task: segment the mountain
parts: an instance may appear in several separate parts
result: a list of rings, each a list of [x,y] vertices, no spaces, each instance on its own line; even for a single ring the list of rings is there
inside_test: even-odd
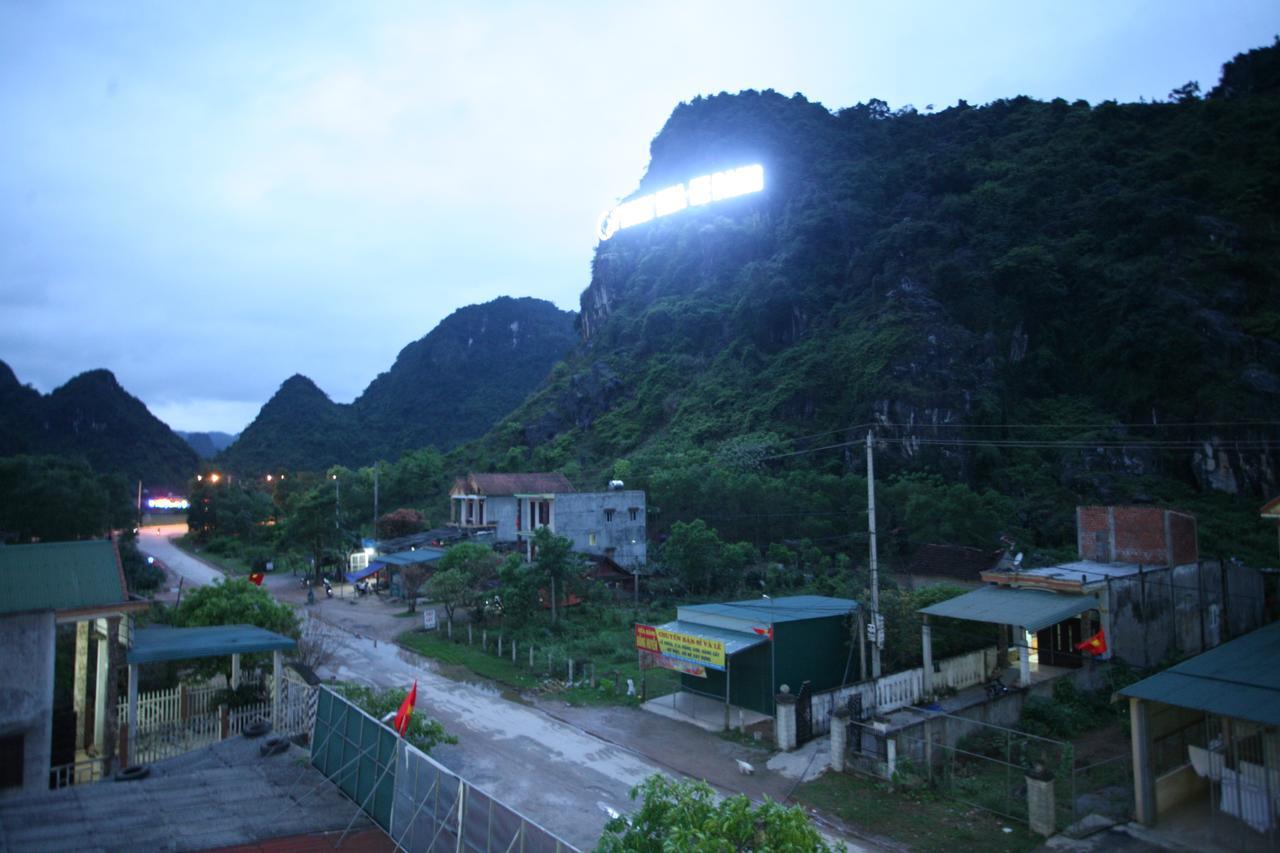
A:
[[[718,170],[760,162],[766,175],[764,192],[692,208],[622,230],[598,245],[578,320],[585,339],[542,388],[465,454],[468,465],[501,465],[516,449],[535,470],[577,470],[601,480],[619,458],[673,522],[685,508],[723,512],[733,535],[765,542],[789,536],[851,535],[856,523],[770,522],[774,514],[847,513],[859,499],[847,476],[862,471],[861,441],[870,426],[877,436],[877,475],[904,486],[898,522],[928,501],[985,502],[1037,544],[1069,547],[1075,501],[1157,500],[1210,506],[1204,537],[1223,548],[1258,529],[1253,503],[1280,488],[1276,453],[1280,407],[1280,151],[1276,45],[1239,57],[1224,68],[1223,84],[1201,99],[1191,85],[1173,91],[1171,102],[1130,104],[1014,98],[927,114],[874,101],[838,111],[770,91],[723,94],[679,105],[651,145],[651,160],[636,197]],[[992,545],[982,532],[959,525],[958,544]]]
[[[576,340],[573,312],[562,311],[545,300],[503,297],[484,304],[462,307],[444,319],[429,334],[403,348],[389,370],[376,377],[353,404],[335,404],[311,380],[299,375],[289,378],[220,459],[229,469],[255,475],[275,470],[321,470],[333,464],[355,466],[397,457],[407,451],[431,445],[444,450],[481,435],[531,393]]]
[[[238,436],[216,431],[208,432],[188,432],[175,430],[176,434],[189,444],[202,459],[211,459],[235,441]]]
[[[141,480],[147,488],[182,490],[198,466],[198,456],[139,400],[126,392],[108,370],[94,370],[78,375],[47,396],[20,384],[10,368],[0,361],[0,457],[21,454],[46,454],[84,458],[96,472],[121,475],[131,483]]]

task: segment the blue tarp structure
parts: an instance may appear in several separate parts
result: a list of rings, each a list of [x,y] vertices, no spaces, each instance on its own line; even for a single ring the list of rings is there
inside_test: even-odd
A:
[[[126,663],[133,664],[188,660],[208,657],[271,651],[289,651],[296,647],[296,640],[253,625],[230,625],[224,626],[183,628],[163,627],[149,627],[133,631],[133,647],[127,652]]]
[[[418,565],[436,562],[447,552],[443,549],[425,547],[413,550],[380,556],[371,561],[367,567],[354,571],[346,573],[345,577],[348,582],[354,582],[364,578],[384,568],[402,567],[408,565]]]

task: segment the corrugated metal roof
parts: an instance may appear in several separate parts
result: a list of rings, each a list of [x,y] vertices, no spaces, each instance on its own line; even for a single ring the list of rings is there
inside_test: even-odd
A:
[[[209,657],[279,650],[288,651],[296,646],[295,640],[253,625],[231,625],[224,626],[187,628],[151,627],[134,631],[133,646],[127,654],[127,663],[132,664],[187,660]]]
[[[985,586],[954,598],[920,609],[921,614],[997,624],[1019,625],[1034,632],[1100,606],[1095,596],[1058,593],[1048,591],[991,586]]]
[[[375,567],[413,565],[437,561],[446,553],[446,549],[428,548],[417,548],[419,549],[379,556],[370,562],[369,567],[371,571]]]
[[[726,655],[732,655],[765,642],[766,637],[683,621],[677,620],[654,627],[666,630],[724,642]]]
[[[1273,623],[1208,651],[1118,691],[1122,695],[1208,712],[1216,715],[1271,725],[1280,725],[1280,665],[1280,623]]]
[[[860,605],[854,600],[812,595],[770,598],[762,598],[731,602],[682,606],[677,609],[682,614],[687,613],[694,615],[701,613],[769,624],[846,615],[856,611]]]
[[[0,546],[0,587],[5,591],[0,597],[0,613],[15,613],[52,610],[63,611],[122,603],[128,600],[114,544],[107,540],[85,540],[83,541]]]

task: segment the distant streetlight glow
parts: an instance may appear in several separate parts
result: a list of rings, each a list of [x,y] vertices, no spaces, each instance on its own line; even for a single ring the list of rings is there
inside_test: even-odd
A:
[[[676,213],[692,206],[697,206],[762,191],[764,187],[764,174],[762,165],[754,164],[691,179],[687,184],[678,184],[615,206],[601,218],[598,233],[600,241],[608,240],[619,230],[648,222],[656,218]]]
[[[216,473],[210,473],[210,482],[217,483],[220,479],[220,474]]]

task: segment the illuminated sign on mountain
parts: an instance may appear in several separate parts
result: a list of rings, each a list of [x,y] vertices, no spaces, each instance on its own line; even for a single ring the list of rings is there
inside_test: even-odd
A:
[[[641,224],[685,209],[761,191],[764,187],[763,166],[756,164],[714,173],[692,179],[686,184],[678,184],[618,205],[606,213],[601,219],[598,234],[601,240],[608,240],[619,230]]]

